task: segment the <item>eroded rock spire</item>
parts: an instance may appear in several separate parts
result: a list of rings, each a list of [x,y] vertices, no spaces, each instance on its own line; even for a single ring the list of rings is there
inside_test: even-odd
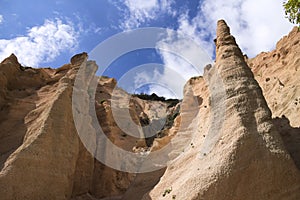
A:
[[[211,199],[234,200],[243,199],[247,200],[258,199],[286,199],[291,200],[300,198],[300,178],[298,170],[284,147],[278,132],[272,123],[271,112],[264,98],[262,91],[254,77],[252,72],[245,61],[242,53],[224,20],[219,20],[217,26],[216,53],[216,62],[214,66],[206,69],[204,76],[209,94],[202,99],[204,103],[209,96],[209,109],[200,106],[198,119],[199,123],[192,143],[194,147],[190,150],[184,151],[180,157],[169,165],[164,175],[156,186],[149,194],[152,199],[159,199],[166,187],[172,186],[172,194],[176,195],[176,199]],[[195,91],[201,91],[200,95],[207,91],[201,84],[193,86]],[[187,172],[193,176],[186,176]],[[209,116],[202,119],[201,116]],[[185,119],[182,115],[181,121]],[[185,185],[184,190],[181,185]],[[178,135],[183,133],[179,131]]]
[[[243,55],[236,42],[234,37],[230,34],[230,28],[229,28],[224,20],[219,20],[217,24],[217,29],[216,34],[217,32],[216,47],[216,60],[218,60],[226,58],[234,55],[238,57],[243,59]]]

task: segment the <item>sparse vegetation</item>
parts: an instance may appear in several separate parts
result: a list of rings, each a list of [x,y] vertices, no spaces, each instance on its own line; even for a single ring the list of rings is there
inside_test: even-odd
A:
[[[104,99],[103,98],[100,102],[100,104],[102,104],[107,101]]]
[[[177,110],[173,113],[172,113],[167,116],[165,124],[162,130],[160,131],[164,131],[163,130],[171,128],[173,126],[175,118],[180,114],[179,111],[179,109]],[[162,133],[161,135],[163,135]]]
[[[133,94],[134,97],[137,97],[141,99],[145,100],[160,101],[169,103],[169,104],[168,108],[169,107],[175,106],[178,102],[179,104],[179,100],[177,99],[166,99],[165,97],[161,97],[157,95],[154,93],[153,93],[150,95],[143,93],[139,94]]]
[[[126,133],[122,132],[121,131],[121,136],[124,137],[128,136],[127,135]]]
[[[20,65],[20,69],[23,71],[24,71],[28,69],[33,69],[33,68],[28,66],[24,66]]]
[[[285,2],[284,1],[283,5],[285,12],[285,14],[289,21],[294,24],[298,24],[299,29],[300,27],[300,0],[289,0]]]
[[[167,189],[166,189],[163,194],[162,196],[165,197],[166,195],[171,193],[172,189],[172,187]]]

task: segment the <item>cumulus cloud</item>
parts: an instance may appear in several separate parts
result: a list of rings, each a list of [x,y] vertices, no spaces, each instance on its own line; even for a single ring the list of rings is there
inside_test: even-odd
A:
[[[3,19],[3,15],[0,15],[0,25],[2,23],[4,18]]]
[[[164,66],[163,69],[160,65],[160,68],[156,67],[148,67],[142,71],[136,73],[132,75],[134,81],[132,89],[125,88],[128,92],[134,93],[137,91],[143,91],[141,92],[150,94],[155,93],[160,96],[163,96],[167,98],[182,98],[183,96],[182,91],[182,87],[183,85],[186,81],[178,72],[168,68]],[[124,84],[121,85],[124,86]]]
[[[173,34],[169,34],[169,36],[157,44],[157,48],[159,51],[164,63],[164,69],[159,80],[162,82],[166,82],[166,85],[174,91],[178,98],[182,98],[183,93],[183,86],[191,77],[198,76],[203,74],[203,69],[207,64],[211,64],[212,61],[204,48],[200,44],[196,42],[196,38],[184,34],[179,30]],[[174,96],[166,96],[170,98],[174,98]],[[165,91],[161,91],[165,93]]]
[[[195,25],[189,22],[187,13],[185,13],[180,15],[179,24],[179,28],[175,32],[170,30],[169,36],[165,38],[156,44],[156,47],[165,65],[161,66],[162,70],[156,71],[152,71],[148,68],[142,73],[135,74],[135,80],[143,80],[146,84],[155,77],[155,81],[148,85],[147,93],[153,93],[170,98],[182,98],[183,94],[183,87],[187,80],[194,76],[198,76],[202,74],[204,66],[212,62],[207,52],[212,53],[213,49],[212,45],[199,36],[199,31],[195,29]],[[152,0],[146,2],[142,2],[138,0],[128,0],[124,2],[128,8],[129,12],[122,25],[123,29],[129,29],[136,28],[147,22],[147,21],[154,20],[159,16],[158,13],[175,16],[179,12],[172,12],[171,5],[175,2],[166,0],[162,1]],[[134,87],[138,87],[136,83]]]
[[[168,15],[177,16],[177,21],[176,32],[180,35],[187,35],[190,40],[183,39],[184,37],[179,38],[169,37],[157,44],[157,48],[162,58],[164,65],[163,70],[159,70],[159,75],[156,75],[157,82],[164,82],[164,86],[152,84],[148,88],[149,93],[153,92],[170,98],[174,98],[174,92],[180,99],[183,86],[190,77],[203,74],[203,67],[207,64],[213,62],[209,59],[214,57],[215,46],[213,40],[216,36],[216,22],[220,19],[225,19],[230,27],[232,33],[236,38],[237,42],[244,53],[246,53],[249,57],[253,57],[263,51],[269,51],[273,49],[280,38],[291,30],[293,25],[289,23],[285,16],[281,1],[266,0],[262,1],[256,0],[231,0],[225,1],[219,0],[211,1],[207,0],[199,1],[198,13],[192,18],[187,7],[185,10],[179,11],[175,1],[164,1],[166,6],[160,6],[163,1],[155,0],[150,0],[146,2],[139,0],[126,0],[124,4],[128,7],[128,12],[122,24],[123,29],[131,29],[146,25],[148,22],[158,20],[158,14],[163,12]],[[138,78],[142,78],[146,80],[153,78],[153,72],[146,72],[139,74]],[[170,75],[173,71],[180,75],[181,79],[172,78]],[[199,46],[201,49],[193,47],[191,40]],[[177,56],[175,52],[179,52],[183,57]],[[177,8],[176,12],[171,10]]]
[[[214,49],[215,48],[211,38],[211,33],[204,28],[202,27],[206,27],[206,25],[204,26],[202,21],[203,19],[198,12],[198,16],[190,20],[188,16],[187,12],[183,13],[182,13],[178,19],[178,30],[177,30],[179,34],[184,34],[188,36],[193,40],[201,47],[204,52],[200,52],[203,57],[205,51],[210,58],[212,58],[213,57]]]
[[[200,47],[192,38],[174,31],[170,30],[166,36],[155,45],[162,58],[164,64],[150,63],[135,67],[134,69],[126,73],[126,75],[119,80],[120,85],[133,94],[136,89],[147,85],[147,90],[145,92],[150,94],[155,93],[160,96],[163,96],[167,98],[183,98],[183,87],[188,80],[192,77],[201,75],[203,72],[203,67],[208,64],[212,63],[210,58],[203,48]],[[130,83],[133,79],[133,84]]]
[[[10,39],[0,39],[0,60],[3,59],[13,53],[17,55],[20,62],[24,65],[30,66],[37,67],[42,63],[50,62],[52,61],[63,52],[68,51],[72,51],[77,47],[78,43],[78,34],[71,22],[64,23],[59,18],[54,20],[45,20],[44,24],[40,26],[35,26],[29,29],[26,35],[17,37]]]
[[[213,1],[205,0],[199,2],[200,8],[197,14],[194,18],[190,18],[187,11],[182,12],[178,18],[178,27],[177,32],[180,34],[185,34],[191,37],[202,49],[190,47],[191,43],[186,40],[177,40],[170,42],[168,48],[183,53],[185,57],[189,57],[200,63],[198,64],[200,71],[195,71],[193,67],[179,57],[165,52],[161,52],[163,60],[167,68],[161,76],[161,79],[168,79],[168,69],[173,69],[183,76],[185,81],[189,78],[203,73],[202,68],[211,61],[207,58],[213,58],[215,46],[213,40],[216,36],[216,22],[220,19],[225,19],[230,27],[232,33],[236,38],[237,42],[244,53],[251,57],[253,57],[262,51],[269,51],[273,49],[280,38],[291,30],[293,25],[286,20],[282,6],[282,2],[269,0],[262,1],[256,0],[230,0],[226,1],[218,0]],[[171,80],[169,80],[170,85],[174,85]],[[182,88],[185,82],[179,84]],[[155,88],[159,91],[161,89]]]
[[[230,27],[232,33],[236,38],[237,42],[243,51],[245,53],[252,57],[263,51],[268,51],[274,48],[277,41],[291,30],[293,25],[286,20],[284,16],[285,16],[281,1],[263,0],[265,1],[255,0],[230,0],[226,1],[218,0],[212,1],[204,0],[196,17],[187,22],[187,19],[183,18],[178,22],[181,23],[181,27],[184,28],[185,23],[188,23],[188,27],[193,30],[197,30],[198,37],[205,43],[209,37],[212,45],[212,40],[215,36],[216,22],[220,19],[225,19]]]
[[[148,1],[140,0],[125,0],[124,3],[128,10],[125,15],[124,22],[122,22],[120,27],[124,30],[128,30],[139,27],[142,24],[149,21],[150,20],[154,20],[158,18],[160,14],[170,14],[174,15],[176,13],[172,9],[173,0],[146,0]]]

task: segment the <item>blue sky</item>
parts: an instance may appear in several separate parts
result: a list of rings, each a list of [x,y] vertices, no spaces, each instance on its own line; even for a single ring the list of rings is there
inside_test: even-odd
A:
[[[188,1],[176,0],[91,0],[84,1],[72,0],[45,0],[41,1],[31,0],[0,0],[0,61],[14,52],[23,65],[37,67],[58,67],[68,62],[72,55],[81,52],[91,52],[98,44],[117,33],[143,27],[160,27],[169,28],[188,35],[204,49],[208,56],[213,59],[214,55],[214,42],[216,21],[222,18],[226,20],[244,53],[251,57],[263,51],[268,51],[273,49],[279,39],[290,31],[293,25],[285,19],[281,1],[267,0],[230,0],[226,1],[220,0],[211,1],[207,0],[192,0]],[[104,74],[119,79],[128,71],[136,66],[147,63],[158,63],[168,66],[183,68],[177,72],[184,75],[184,81],[179,84],[182,89],[184,83],[189,77],[201,74],[201,73],[191,70],[189,64],[177,58],[172,54],[151,49],[145,49],[132,52],[122,56],[111,64]],[[174,97],[173,93],[158,87],[146,85],[146,92],[155,92],[168,97]],[[160,79],[168,79],[164,67],[158,71]],[[133,77],[139,79],[143,76],[146,81],[148,76],[153,76],[153,72],[139,73],[140,77]],[[192,54],[187,43],[180,43],[182,50]],[[176,96],[182,97],[182,93]]]

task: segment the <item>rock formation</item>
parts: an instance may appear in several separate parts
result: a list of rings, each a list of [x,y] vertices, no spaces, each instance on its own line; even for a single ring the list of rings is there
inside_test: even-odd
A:
[[[75,55],[71,60],[71,62],[57,69],[42,69],[24,68],[19,64],[15,55],[11,55],[0,64],[0,76],[1,80],[0,87],[1,99],[0,106],[1,110],[0,159],[1,170],[0,175],[0,192],[2,200],[17,199],[86,199],[119,196],[125,193],[136,175],[115,170],[105,166],[94,158],[80,141],[74,124],[72,112],[72,87],[79,66],[87,60],[87,53]],[[99,122],[107,136],[117,145],[129,151],[133,151],[136,146],[137,139],[127,135],[118,127],[114,121],[110,107],[112,90],[116,87],[116,81],[111,78],[102,77],[99,81],[96,93],[96,102],[95,106]],[[144,117],[150,121],[156,117],[166,117],[166,110],[169,104],[161,101],[150,102],[133,96],[130,103],[130,113],[136,124],[144,123]],[[131,96],[117,87],[116,92],[121,96]],[[144,141],[142,148],[149,149]],[[87,61],[93,66],[94,62]]]
[[[230,35],[229,28],[224,21],[220,20],[217,27],[216,52],[216,64],[210,69],[206,69],[205,80],[199,78],[201,83],[193,86],[199,90],[204,90],[208,88],[210,108],[200,107],[199,115],[200,125],[193,142],[194,148],[190,148],[170,164],[160,181],[150,193],[144,196],[144,199],[172,199],[250,199],[300,199],[300,174],[293,161],[285,148],[278,132],[272,123],[271,112],[267,105],[261,90],[235,41],[234,37]],[[209,113],[210,119],[206,117]],[[204,81],[209,86],[205,86]]]
[[[119,88],[114,78],[102,77],[98,80],[88,75],[82,85],[88,90],[79,97],[84,103],[80,106],[95,110],[96,118],[81,122],[75,126],[72,103],[72,96],[75,92],[74,85],[75,78],[82,66],[86,66],[85,72],[93,74],[97,68],[95,61],[87,61],[88,57],[86,53],[78,54],[71,58],[70,62],[57,69],[43,68],[36,69],[21,66],[13,54],[0,63],[0,199],[7,200],[63,199],[82,200],[109,199],[147,199],[151,200],[168,199],[209,199],[235,200],[242,199],[284,199],[293,200],[300,199],[300,120],[299,47],[300,31],[296,28],[277,43],[276,49],[268,53],[261,53],[257,57],[249,59],[243,55],[224,20],[220,20],[217,25],[216,54],[216,62],[214,66],[208,65],[203,76],[191,78],[184,87],[184,98],[181,103],[164,101],[155,95],[142,99],[131,95]],[[173,159],[167,167],[154,172],[135,174],[116,170],[106,166],[94,158],[94,154],[101,153],[107,156],[111,155],[105,144],[91,153],[78,135],[78,127],[88,127],[91,131],[88,137],[97,138],[93,120],[100,124],[105,135],[113,144],[127,151],[138,154],[156,152],[168,144],[175,146],[168,156]],[[153,122],[155,127],[129,130],[146,136],[158,130],[157,134],[147,139],[138,139],[124,131],[117,120],[126,121],[129,116],[138,127],[145,127]],[[98,86],[95,90],[84,84],[93,82]],[[166,125],[159,129],[160,119],[167,119]],[[88,109],[79,116],[92,114]],[[84,101],[95,95],[94,101]],[[118,119],[114,116],[117,111]]]
[[[4,126],[8,127],[9,131],[4,131],[1,133],[11,133],[3,138],[5,139],[15,134],[14,128],[19,131],[18,140],[18,144],[14,145],[13,153],[8,157],[0,174],[0,183],[1,199],[66,199],[71,197],[72,189],[72,182],[78,151],[79,140],[76,135],[76,131],[73,124],[71,111],[71,104],[70,106],[72,87],[67,76],[53,85],[47,85],[36,91],[32,91],[20,100],[17,98],[8,100],[13,103],[9,108],[9,113],[13,112],[14,107],[24,101],[23,105],[30,104],[31,108],[30,112],[23,110],[23,118],[16,124],[9,119],[2,122]],[[20,93],[16,91],[21,87],[11,84],[17,88],[8,88],[11,92]],[[9,68],[19,68],[19,64],[13,63]],[[26,91],[27,85],[22,85]],[[9,140],[5,144],[10,145]],[[23,130],[18,130],[21,126]],[[11,56],[9,60],[15,57]]]
[[[300,86],[299,82],[300,72],[300,60],[299,56],[300,48],[299,41],[300,43],[300,30],[295,26],[292,31],[278,42],[275,49],[270,52],[264,52],[251,59],[247,60],[263,92],[265,98],[272,113],[272,118],[275,118],[274,123],[278,128],[287,149],[291,155],[300,170],[300,133],[299,129],[300,125]]]

